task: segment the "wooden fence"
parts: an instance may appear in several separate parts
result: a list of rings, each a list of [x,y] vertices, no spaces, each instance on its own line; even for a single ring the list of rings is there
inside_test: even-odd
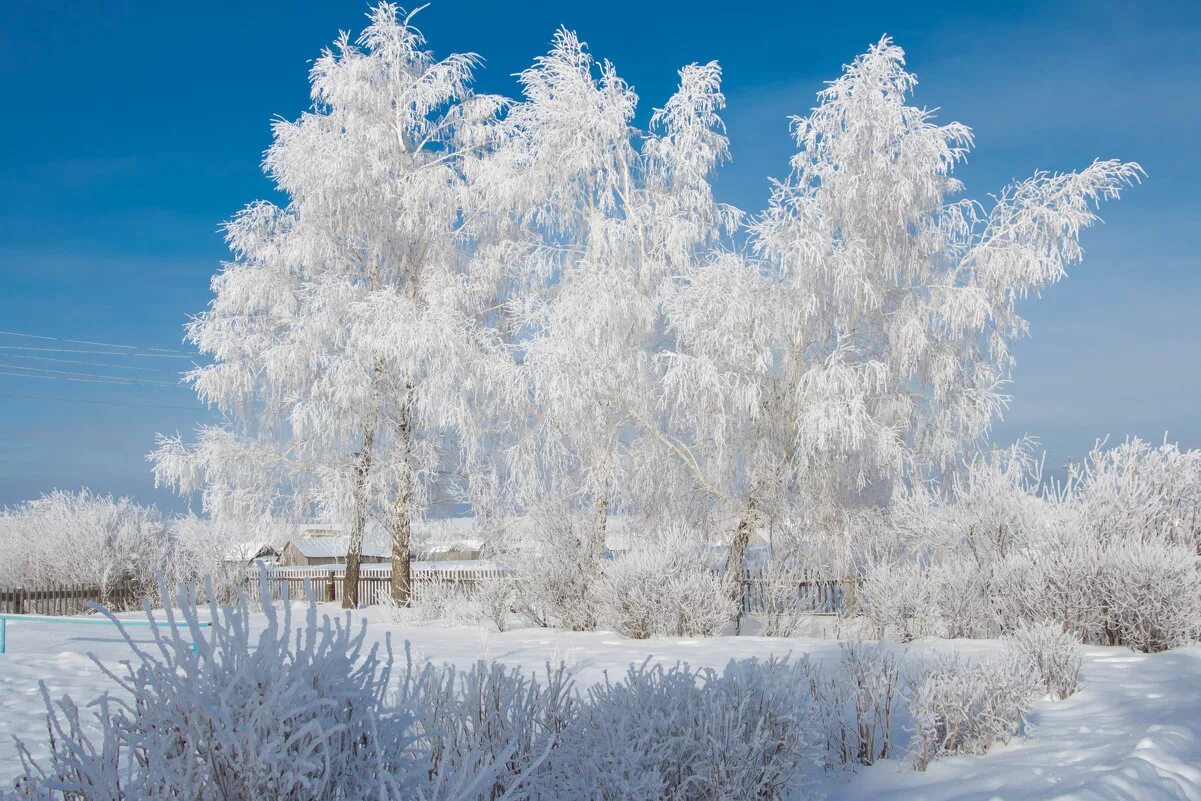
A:
[[[800,608],[818,614],[834,614],[842,607],[845,586],[840,581],[820,578],[809,574],[793,574],[786,577],[763,568],[747,568],[743,574],[743,613],[762,614],[799,601]],[[344,566],[331,567],[275,567],[266,569],[266,578],[272,598],[280,599],[286,587],[289,599],[300,600],[305,598],[305,581],[310,581],[318,601],[341,601],[343,593]],[[474,568],[414,568],[413,582],[435,581],[458,585],[466,590],[472,589],[479,583],[512,575],[508,570],[492,567]],[[391,565],[378,563],[361,566],[358,595],[360,604],[375,604],[381,593],[391,590]],[[259,576],[256,571],[248,574],[248,588],[254,588]]]
[[[799,602],[802,608],[817,614],[834,614],[842,607],[845,591],[843,582],[802,574],[783,577],[766,569],[747,568],[742,577],[744,613],[761,614]],[[0,613],[19,614],[74,615],[86,612],[88,602],[100,603],[117,610],[138,608],[141,602],[141,590],[131,584],[121,584],[105,592],[99,587],[83,585],[57,585],[34,587],[0,588]],[[343,593],[344,566],[330,567],[272,567],[264,570],[270,596],[278,600],[286,594],[292,600],[302,600],[306,597],[305,582],[310,582],[317,601],[341,602]],[[492,566],[446,568],[414,568],[413,582],[437,581],[471,590],[480,583],[509,576],[509,571]],[[391,567],[387,564],[363,565],[359,580],[358,595],[361,604],[375,604],[391,587]],[[247,571],[246,586],[252,599],[257,595],[258,570]]]
[[[0,588],[0,614],[78,615],[88,611],[88,602],[103,604],[114,609],[128,609],[137,607],[140,603],[142,595],[138,588],[131,584],[123,584],[109,588],[107,592],[102,587],[79,584],[59,584],[29,587]]]
[[[345,572],[344,566],[330,567],[275,567],[264,569],[271,598],[279,600],[287,591],[287,597],[294,600],[303,600],[306,596],[305,582],[309,581],[317,600],[323,602],[338,602],[342,601]],[[472,590],[479,582],[493,580],[510,575],[509,571],[493,567],[475,568],[414,568],[412,572],[413,583],[433,581],[457,585],[466,590]],[[389,592],[391,587],[391,565],[377,564],[361,566],[358,584],[358,597],[360,605],[376,604],[382,593]],[[257,592],[258,570],[252,570],[247,573],[247,588],[253,593]]]
[[[760,614],[791,607],[796,602],[802,610],[818,614],[836,614],[842,607],[845,595],[845,585],[842,581],[823,578],[809,573],[782,574],[763,568],[746,568],[743,573],[743,613]]]

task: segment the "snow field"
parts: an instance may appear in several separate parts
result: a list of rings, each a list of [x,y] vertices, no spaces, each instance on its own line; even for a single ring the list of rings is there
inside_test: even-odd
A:
[[[817,791],[833,801],[887,797],[899,801],[1030,801],[1036,799],[1116,800],[1201,799],[1201,701],[1201,646],[1154,654],[1138,654],[1122,648],[1086,648],[1081,690],[1065,701],[1038,701],[1029,715],[1026,735],[981,757],[953,757],[934,761],[925,773],[914,772],[905,752],[907,717],[895,721],[892,758],[856,771],[838,770],[814,777]],[[629,666],[650,658],[652,664],[723,668],[730,659],[807,656],[827,671],[839,665],[842,654],[839,641],[811,636],[790,638],[737,637],[631,640],[606,632],[578,632],[525,628],[502,632],[397,622],[378,607],[354,615],[369,621],[368,637],[377,642],[389,637],[398,653],[408,640],[417,659],[468,668],[481,658],[539,673],[547,662],[566,664],[581,692],[605,679],[620,680]],[[86,655],[90,651],[112,666],[132,654],[115,629],[15,622],[9,625],[10,650],[0,668],[0,720],[7,735],[0,744],[0,771],[6,781],[18,771],[14,737],[24,738],[36,754],[45,750],[45,719],[37,681],[45,681],[53,698],[68,693],[82,705],[112,686]],[[903,667],[949,651],[971,658],[999,652],[1001,643],[987,640],[927,640],[891,647],[904,654]],[[138,633],[134,642],[149,644],[149,633]],[[340,611],[326,604],[320,612],[337,615]],[[822,621],[813,621],[810,633],[819,634]],[[262,626],[263,615],[252,616],[253,625]]]

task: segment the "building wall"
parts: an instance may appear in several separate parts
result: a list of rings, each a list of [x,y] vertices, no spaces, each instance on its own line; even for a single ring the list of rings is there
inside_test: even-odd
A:
[[[288,543],[281,553],[279,561],[280,566],[336,566],[345,564],[345,556],[333,556],[307,557],[292,543]],[[363,555],[361,563],[366,564],[387,563],[391,561],[389,557]]]

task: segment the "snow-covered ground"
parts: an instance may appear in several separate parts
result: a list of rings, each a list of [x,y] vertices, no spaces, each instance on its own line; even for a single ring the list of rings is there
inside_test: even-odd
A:
[[[831,801],[887,798],[891,801],[986,801],[1201,800],[1201,646],[1146,656],[1117,648],[1089,648],[1083,674],[1084,688],[1069,700],[1036,704],[1027,736],[982,757],[958,757],[936,762],[926,773],[915,773],[903,756],[857,772],[829,774],[821,780],[820,791]],[[567,662],[580,686],[623,673],[630,663],[644,660],[718,667],[735,658],[804,653],[816,660],[837,660],[840,654],[838,641],[810,636],[786,639],[751,637],[633,641],[605,632],[578,633],[525,628],[502,632],[389,622],[380,608],[363,611],[373,638],[390,634],[398,653],[407,639],[416,657],[466,666],[480,657],[539,670],[547,662]],[[36,683],[45,679],[53,695],[70,694],[78,701],[89,700],[109,686],[87,656],[90,651],[112,664],[129,657],[129,649],[109,627],[17,622],[9,622],[8,651],[0,659],[0,778],[6,780],[18,770],[13,735],[39,745],[45,738],[43,709]],[[980,641],[914,643],[909,650],[949,649],[978,654],[996,648],[996,643]],[[815,620],[812,634],[823,626]]]

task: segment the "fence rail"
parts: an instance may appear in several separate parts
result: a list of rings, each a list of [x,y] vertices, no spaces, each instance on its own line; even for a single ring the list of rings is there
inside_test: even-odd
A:
[[[762,614],[799,602],[801,608],[819,614],[834,614],[842,607],[845,591],[844,582],[806,574],[781,575],[763,568],[747,568],[742,575],[743,613]],[[103,604],[115,609],[135,608],[141,602],[141,590],[131,584],[120,584],[107,590],[97,586],[60,584],[34,587],[0,588],[0,614],[78,615],[87,611],[89,602]],[[270,597],[277,600],[285,596],[298,601],[305,598],[305,581],[310,582],[317,601],[339,602],[343,599],[344,566],[304,567],[276,567],[264,569]],[[413,582],[440,582],[471,590],[480,583],[511,576],[511,570],[485,564],[479,567],[431,568],[413,568]],[[361,604],[374,604],[391,587],[391,566],[386,564],[362,565],[358,586],[358,596]],[[246,586],[252,596],[257,592],[258,570],[248,570],[246,576]]]
[[[761,568],[747,568],[742,575],[743,613],[762,614],[798,603],[802,609],[818,614],[835,614],[842,606],[845,590],[843,582],[819,577],[808,573],[780,574]],[[342,601],[345,570],[343,566],[319,567],[274,567],[266,569],[266,578],[272,598],[279,599],[286,586],[289,598],[302,600],[305,596],[304,581],[311,581],[317,599],[321,601]],[[494,567],[461,567],[457,568],[413,568],[413,582],[434,581],[457,585],[469,591],[482,582],[512,576],[511,571]],[[358,596],[361,604],[374,604],[383,592],[389,591],[391,584],[391,565],[377,563],[361,567]],[[257,570],[248,573],[248,584],[253,588],[258,576]]]
[[[283,597],[285,589],[290,600],[305,599],[305,581],[310,582],[317,601],[340,602],[343,596],[345,566],[327,566],[323,567],[272,567],[264,570],[270,596],[277,600]],[[411,573],[413,582],[438,582],[456,585],[466,590],[474,589],[480,582],[511,576],[511,571],[496,567],[436,568],[415,568]],[[391,587],[391,565],[377,563],[361,566],[358,584],[359,604],[376,604],[382,593],[389,592]],[[247,575],[248,590],[257,590],[258,570],[250,570]]]
[[[88,611],[88,602],[102,604],[115,609],[127,609],[137,605],[141,598],[141,592],[133,584],[123,583],[106,589],[99,586],[80,584],[56,584],[7,588],[0,588],[0,613],[15,614],[62,615],[78,615]]]
[[[792,607],[795,602],[803,610],[818,614],[835,614],[842,608],[845,596],[845,583],[808,573],[796,573],[780,574],[764,568],[748,568],[743,571],[742,584],[743,613],[760,614]]]

